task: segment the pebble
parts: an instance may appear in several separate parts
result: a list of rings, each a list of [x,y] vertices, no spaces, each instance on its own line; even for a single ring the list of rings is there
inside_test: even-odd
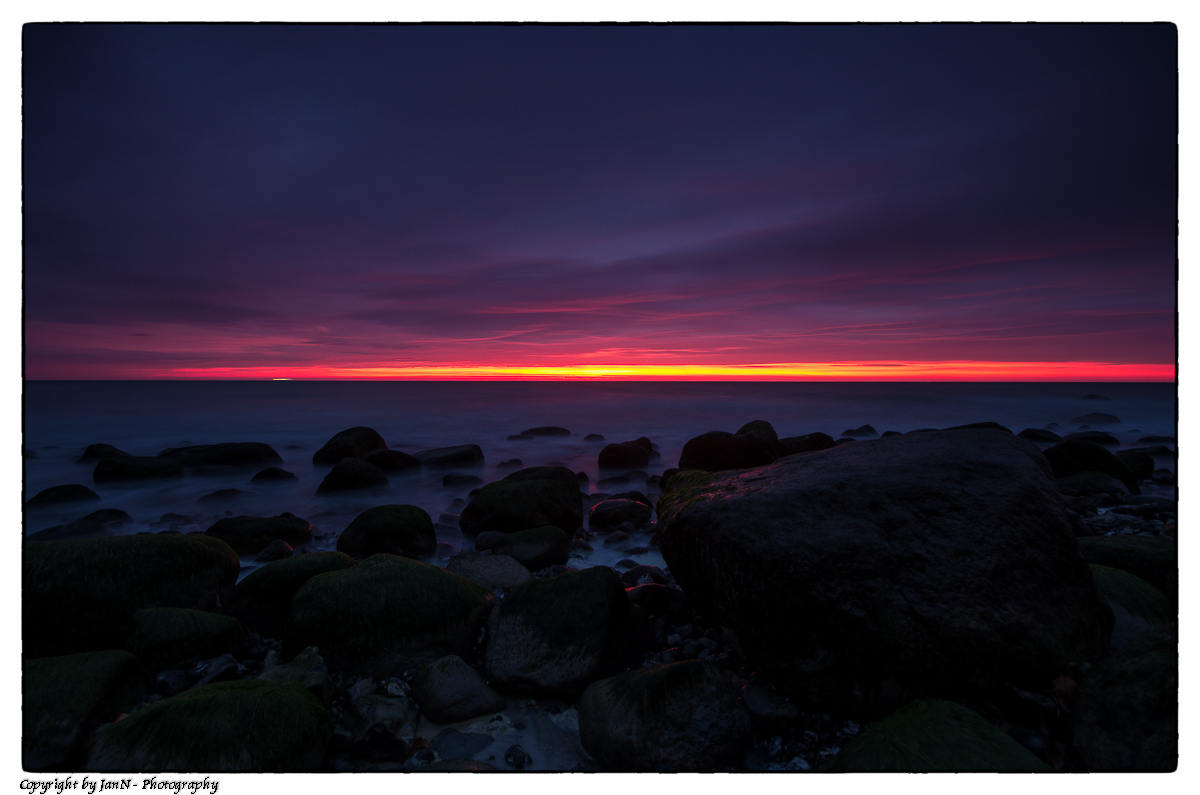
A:
[[[512,745],[505,751],[504,762],[517,771],[523,770],[529,764],[533,761],[520,745]]]

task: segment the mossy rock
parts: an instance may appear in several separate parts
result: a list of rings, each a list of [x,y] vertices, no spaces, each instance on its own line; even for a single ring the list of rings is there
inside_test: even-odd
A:
[[[120,647],[120,632],[135,611],[151,607],[178,607],[213,611],[230,595],[241,567],[236,552],[222,540],[198,535],[146,535],[52,542],[26,546],[23,552],[23,617],[25,653],[29,658]]]
[[[265,637],[280,638],[295,594],[309,579],[320,574],[350,568],[355,565],[353,559],[341,552],[320,552],[299,555],[273,562],[252,572],[234,588],[228,602],[227,613],[238,618],[252,630]]]
[[[258,554],[275,540],[281,540],[293,547],[298,547],[313,541],[312,527],[309,522],[288,512],[272,517],[239,516],[220,519],[206,530],[205,535],[224,540],[240,554]]]
[[[1079,685],[1074,706],[1075,729],[1074,752],[1085,769],[1099,771],[1138,770],[1169,772],[1176,768],[1178,757],[1178,671],[1177,628],[1173,624],[1137,636],[1092,669]]]
[[[1134,637],[1169,623],[1173,618],[1166,599],[1162,592],[1140,578],[1128,572],[1096,564],[1090,564],[1098,588],[1107,601],[1114,614],[1115,623],[1110,643],[1113,649],[1122,647]]]
[[[723,670],[706,661],[689,661],[635,670],[591,684],[579,700],[579,726],[581,746],[606,770],[669,771],[719,770],[730,767],[740,759],[751,739],[751,717],[735,692]]]
[[[149,685],[149,678],[132,654],[118,649],[25,660],[23,666],[23,722],[22,753],[24,769],[32,771],[78,770],[84,762],[84,742],[96,728],[115,719],[120,711],[140,701]]]
[[[1063,441],[1042,452],[1049,463],[1056,478],[1064,478],[1086,471],[1094,471],[1106,473],[1118,479],[1134,494],[1140,494],[1137,478],[1129,468],[1101,445],[1093,442],[1071,438],[1069,434]]]
[[[1049,770],[1050,766],[1003,731],[969,709],[953,702],[938,699],[912,701],[869,728],[861,735],[848,743],[833,760],[829,769],[835,771],[885,771],[906,772],[937,771],[1034,771]]]
[[[513,558],[531,571],[538,571],[552,565],[565,565],[568,561],[570,549],[568,535],[561,529],[554,526],[544,526],[508,534],[492,547],[493,554],[505,555]]]
[[[560,478],[507,479],[485,485],[460,514],[460,527],[463,533],[474,536],[487,531],[510,533],[545,526],[555,526],[573,534],[582,524],[582,498],[577,481],[572,473],[570,486]]]
[[[318,770],[334,727],[326,709],[297,682],[270,682],[252,679],[208,684],[151,704],[99,733],[86,761],[88,770],[187,772],[191,773],[249,771],[274,772]]]
[[[411,505],[383,505],[368,509],[357,516],[342,533],[337,540],[337,550],[357,558],[363,558],[380,553],[385,553],[420,559],[432,555],[436,548],[437,540],[432,519],[424,509]]]
[[[153,673],[173,666],[194,656],[215,657],[227,653],[238,655],[254,644],[250,632],[243,623],[235,618],[215,613],[183,608],[147,608],[134,613],[122,631],[122,646],[137,656],[140,663]]]
[[[490,684],[501,692],[541,696],[572,697],[596,679],[614,673],[621,666],[625,639],[631,625],[630,605],[621,577],[608,567],[595,567],[546,579],[533,580],[512,590],[493,612],[489,622],[485,663]]]
[[[376,677],[401,675],[406,669],[426,664],[449,653],[469,658],[483,620],[496,600],[489,591],[440,567],[393,555],[381,554],[372,556],[352,568],[317,575],[304,584],[295,595],[283,639],[282,655],[285,661],[307,646],[317,646],[332,669]]]
[[[1174,612],[1178,590],[1178,562],[1175,542],[1171,539],[1151,536],[1114,535],[1104,536],[1084,537],[1077,539],[1078,550],[1085,561],[1130,572],[1161,591],[1167,599],[1169,607]]]
[[[372,428],[360,426],[341,431],[332,437],[312,457],[313,464],[333,466],[345,458],[362,458],[374,451],[387,449],[386,443],[380,434]]]

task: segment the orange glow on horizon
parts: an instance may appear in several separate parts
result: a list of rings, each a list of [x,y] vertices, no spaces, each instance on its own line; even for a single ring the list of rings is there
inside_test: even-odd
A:
[[[1174,364],[1119,364],[1098,362],[858,361],[850,362],[745,364],[609,364],[523,365],[418,364],[389,366],[350,366],[326,365],[188,368],[137,371],[125,377],[160,379],[388,380],[636,380],[659,381],[689,380],[784,381],[1140,381],[1171,382],[1175,380]]]

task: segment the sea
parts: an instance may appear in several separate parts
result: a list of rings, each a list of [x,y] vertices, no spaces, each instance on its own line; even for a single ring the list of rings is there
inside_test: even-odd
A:
[[[315,496],[328,467],[314,466],[311,455],[338,431],[359,425],[376,429],[392,448],[407,452],[466,444],[479,444],[486,458],[482,466],[464,471],[491,482],[513,471],[498,465],[518,458],[524,466],[562,465],[587,474],[589,493],[647,489],[635,476],[629,485],[601,487],[597,456],[605,444],[649,436],[662,456],[642,471],[653,476],[677,465],[682,446],[691,438],[711,430],[735,431],[751,420],[768,420],[782,438],[821,431],[835,437],[868,423],[880,433],[993,421],[1016,431],[1051,426],[1061,435],[1078,429],[1080,416],[1096,412],[1114,415],[1120,422],[1092,428],[1113,434],[1124,448],[1143,446],[1142,436],[1176,437],[1176,385],[1171,383],[574,382],[470,381],[28,381],[23,393],[24,500],[51,486],[79,482],[97,491],[102,502],[25,514],[25,534],[70,521],[100,508],[121,508],[135,520],[123,532],[157,531],[166,512],[191,517],[198,531],[229,515],[273,516],[286,511],[308,519],[315,528],[309,551],[335,549],[337,536],[362,511],[379,504],[409,504],[424,508],[438,525],[439,540],[459,550],[465,543],[455,524],[470,487],[444,488],[442,470],[391,476],[387,495]],[[297,479],[284,485],[249,484],[250,474],[190,477],[131,485],[93,484],[93,465],[76,462],[86,445],[104,442],[135,455],[154,455],[169,447],[248,441],[271,444]],[[623,548],[602,546],[597,539],[571,566],[612,565],[631,560]],[[248,492],[233,502],[214,507],[196,500],[229,487]],[[539,425],[568,428],[571,436],[508,439]],[[646,547],[653,525],[628,540],[629,548]],[[655,550],[632,557],[635,562],[664,565]],[[243,557],[243,576],[261,564]],[[584,441],[588,434],[600,434],[605,441]],[[1158,465],[1172,467],[1174,459],[1160,459]]]

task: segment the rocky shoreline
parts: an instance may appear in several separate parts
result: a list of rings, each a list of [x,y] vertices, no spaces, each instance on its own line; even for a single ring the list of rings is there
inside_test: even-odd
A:
[[[86,512],[99,495],[80,483],[51,487],[26,502],[27,520],[48,507],[78,506],[82,517],[27,535],[23,552],[23,761],[27,771],[604,770],[852,771],[875,770],[1170,771],[1177,767],[1177,570],[1172,439],[1148,437],[1141,448],[1114,452],[1103,431],[1010,430],[994,423],[881,435],[871,426],[780,439],[770,423],[756,419],[737,430],[704,432],[686,444],[676,467],[663,470],[657,446],[647,437],[605,444],[597,455],[602,493],[569,468],[506,462],[509,475],[487,484],[470,471],[484,460],[477,444],[403,453],[364,426],[339,432],[313,456],[313,466],[329,468],[316,492],[380,497],[322,549],[309,518],[227,516],[200,530],[187,514],[165,514],[155,531],[128,535],[129,515],[115,508]],[[250,442],[171,448],[155,456],[134,456],[105,444],[90,445],[79,460],[95,463],[94,483],[151,483],[207,473],[243,472],[256,485],[293,478],[270,445]],[[435,469],[469,493],[436,519],[417,506],[386,503],[389,476]],[[597,547],[625,554],[615,566],[586,566]],[[546,426],[510,438],[571,435],[567,429]],[[1103,426],[1109,414],[1075,418]]]

